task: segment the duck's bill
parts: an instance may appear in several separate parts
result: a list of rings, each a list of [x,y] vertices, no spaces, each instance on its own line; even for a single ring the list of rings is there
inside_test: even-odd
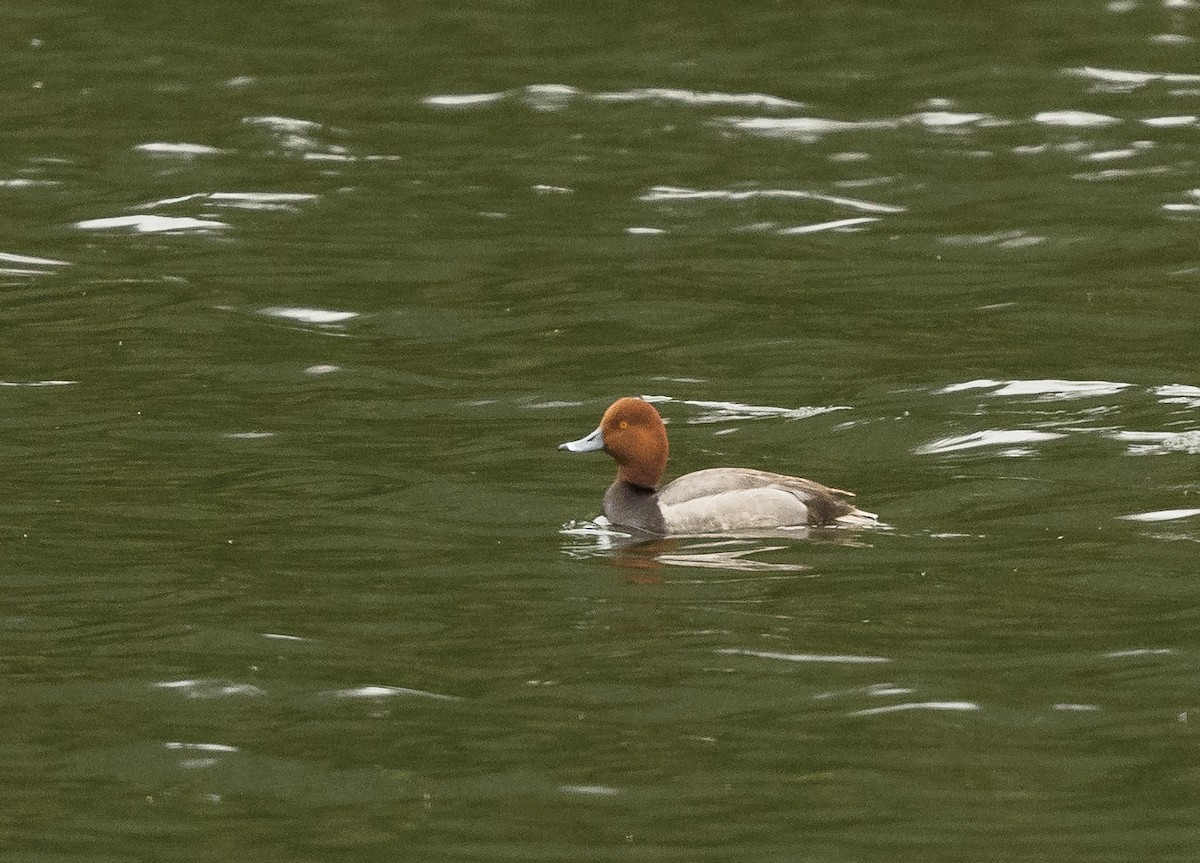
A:
[[[573,452],[589,452],[603,449],[605,444],[601,428],[598,428],[590,434],[580,439],[573,441],[564,443],[559,446],[559,450],[567,450]]]

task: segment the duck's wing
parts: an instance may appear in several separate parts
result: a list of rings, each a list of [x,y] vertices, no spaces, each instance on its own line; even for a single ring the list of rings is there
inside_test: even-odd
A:
[[[853,493],[828,487],[808,479],[746,468],[711,468],[687,474],[673,481],[658,492],[660,502],[669,505],[732,491],[762,488],[776,488],[791,491],[803,499],[807,496],[853,496]]]
[[[761,487],[728,490],[669,504],[659,503],[667,534],[702,534],[755,529],[771,529],[788,526],[807,526],[810,522],[809,507],[793,493],[779,488]]]
[[[671,522],[701,525],[703,530],[711,530],[832,523],[846,516],[874,518],[873,514],[860,510],[838,496],[850,494],[804,478],[742,468],[715,468],[688,474],[672,482],[657,494],[669,530],[675,530]]]

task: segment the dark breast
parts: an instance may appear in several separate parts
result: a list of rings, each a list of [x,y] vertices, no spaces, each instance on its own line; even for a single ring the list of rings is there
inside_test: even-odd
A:
[[[658,503],[658,497],[655,491],[618,479],[607,490],[603,499],[604,514],[613,524],[632,528],[660,535],[665,535],[665,526]]]

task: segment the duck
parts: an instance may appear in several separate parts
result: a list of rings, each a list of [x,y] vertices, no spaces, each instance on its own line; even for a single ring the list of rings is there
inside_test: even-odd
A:
[[[686,474],[659,488],[668,461],[669,445],[664,421],[654,405],[638,397],[623,397],[610,404],[597,428],[585,437],[561,444],[558,449],[578,453],[603,450],[617,462],[617,477],[603,496],[603,512],[611,524],[659,536],[707,534],[737,531],[843,524],[867,524],[879,517],[844,500],[854,493],[829,487],[809,479],[748,468],[709,468]]]

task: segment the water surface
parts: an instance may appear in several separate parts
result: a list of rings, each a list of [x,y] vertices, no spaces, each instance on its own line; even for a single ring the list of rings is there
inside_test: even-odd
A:
[[[29,7],[9,15],[0,183],[6,343],[0,368],[5,552],[0,838],[11,861],[191,859],[668,860],[1194,860],[1199,393],[1196,365],[1199,88],[1193,4],[1122,1],[990,5],[829,3],[652,10],[525,3],[468,8],[321,3]],[[672,437],[671,475],[720,464],[794,472],[855,491],[884,527],[623,545],[591,523],[613,468],[604,455],[570,457],[555,446],[591,430],[608,402],[628,393],[656,398]]]

